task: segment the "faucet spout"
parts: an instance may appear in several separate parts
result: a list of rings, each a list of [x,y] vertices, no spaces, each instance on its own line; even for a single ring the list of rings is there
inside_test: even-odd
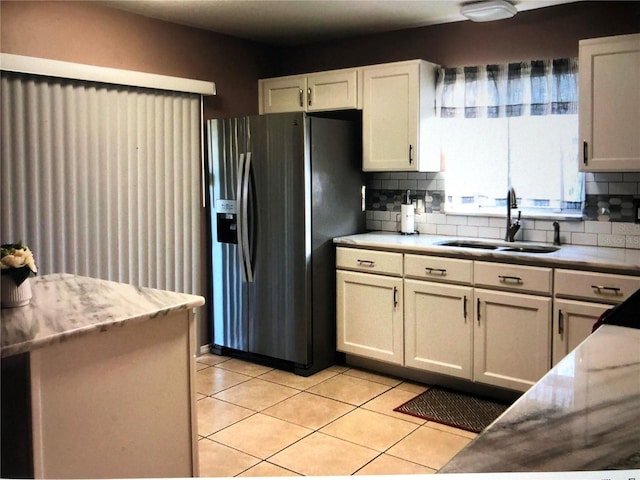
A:
[[[513,187],[508,190],[506,202],[507,204],[506,226],[505,241],[508,242],[513,242],[516,234],[520,228],[520,223],[521,211],[518,211],[518,216],[516,220],[512,223],[511,209],[518,207],[516,193]]]

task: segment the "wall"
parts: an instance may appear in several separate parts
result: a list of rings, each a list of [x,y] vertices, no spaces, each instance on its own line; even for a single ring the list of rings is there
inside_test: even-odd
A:
[[[0,1],[0,51],[8,53],[182,77],[215,82],[218,94],[205,100],[205,118],[236,116],[246,114],[256,114],[258,109],[257,79],[275,75],[276,51],[267,46],[197,29],[148,18],[96,4],[80,1]]]

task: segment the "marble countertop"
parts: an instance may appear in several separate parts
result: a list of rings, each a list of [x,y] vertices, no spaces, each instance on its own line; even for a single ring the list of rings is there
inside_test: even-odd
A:
[[[74,337],[94,331],[104,331],[127,322],[148,320],[158,316],[204,305],[204,298],[200,296],[153,289],[69,274],[54,274],[29,278],[33,294],[30,305],[22,307],[1,309],[1,356],[5,357],[30,351]]]
[[[495,421],[447,464],[439,473],[600,471],[605,470],[632,470],[640,468],[640,375],[640,330],[605,324],[562,360]]]
[[[538,253],[510,252],[502,250],[488,250],[476,248],[453,247],[438,245],[438,242],[449,240],[464,240],[475,241],[483,239],[426,235],[403,235],[392,232],[374,232],[335,238],[334,243],[340,246],[344,246],[397,251],[405,253],[418,253],[481,260],[499,261],[517,264],[577,269],[632,275],[640,275],[640,250],[620,248],[562,245],[559,250],[549,253]],[[516,245],[542,245],[537,243],[516,242]]]

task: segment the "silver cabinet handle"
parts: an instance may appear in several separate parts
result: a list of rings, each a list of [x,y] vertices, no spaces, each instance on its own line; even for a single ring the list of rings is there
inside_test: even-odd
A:
[[[559,310],[558,323],[558,333],[561,337],[563,335],[564,331],[564,315],[562,311],[563,310]]]
[[[463,317],[466,324],[467,321],[467,298],[466,294],[463,298]]]
[[[307,90],[307,96],[308,106],[312,106],[312,91],[310,87]]]
[[[437,268],[425,267],[425,270],[427,274],[436,274],[440,276],[446,276],[446,269]]]
[[[583,141],[583,164],[586,165],[588,164],[588,143],[585,139],[585,141]]]
[[[594,289],[596,293],[612,293],[617,296],[622,295],[622,293],[621,288],[617,287],[611,287],[599,285],[591,285],[592,289]]]
[[[302,107],[304,106],[303,97],[303,93],[304,95],[303,89],[299,89],[299,103],[300,107]]]
[[[375,262],[370,260],[367,260],[357,259],[358,264],[362,266],[366,266],[373,267],[375,266]]]
[[[518,285],[523,284],[522,278],[517,276],[499,275],[498,274],[499,281],[502,283],[507,283],[512,282],[518,284]]]

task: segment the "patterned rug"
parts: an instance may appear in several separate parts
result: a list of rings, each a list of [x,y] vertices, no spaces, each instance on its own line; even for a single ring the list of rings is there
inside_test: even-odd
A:
[[[477,433],[481,432],[508,408],[508,404],[482,398],[439,387],[430,387],[429,389],[411,400],[394,409],[395,411],[458,428]]]

